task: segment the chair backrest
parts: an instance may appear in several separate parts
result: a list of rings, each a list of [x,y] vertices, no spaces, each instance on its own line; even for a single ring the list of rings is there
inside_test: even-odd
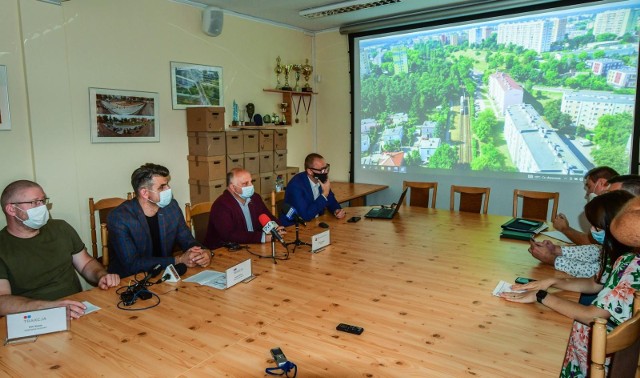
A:
[[[108,234],[107,223],[101,223],[100,226],[101,231],[102,249],[102,256],[100,260],[102,260],[100,262],[106,267],[104,268],[108,268],[109,262],[108,239]]]
[[[480,213],[487,214],[490,194],[490,187],[473,187],[452,185],[450,195],[450,210],[454,212],[455,200],[455,194],[459,192],[459,204],[458,211],[467,212]]]
[[[279,216],[279,212],[282,202],[284,202],[285,196],[285,192],[286,191],[282,190],[278,192],[272,190],[271,197],[271,211],[274,216],[277,217]]]
[[[591,344],[591,353],[590,376],[596,378],[601,378],[605,377],[605,372],[604,365],[607,355],[614,354],[609,371],[609,377],[635,377],[638,369],[638,362],[640,347],[640,291],[634,292],[633,317],[624,322],[618,326],[608,334],[606,329],[607,319],[595,318],[592,329]]]
[[[190,203],[186,203],[185,208],[185,218],[187,226],[193,233],[195,239],[201,243],[203,243],[206,236],[207,227],[208,227],[210,213],[213,202],[203,202],[192,205]]]
[[[559,192],[546,192],[515,189],[513,199],[513,216],[514,218],[518,216],[518,206],[519,198],[522,198],[522,207],[521,218],[532,219],[547,221],[548,209],[550,200],[553,200],[551,219],[555,219],[557,213],[559,198]]]
[[[437,182],[421,182],[403,181],[403,190],[410,187],[409,194],[409,206],[416,206],[428,208],[428,207],[435,208],[438,184]],[[431,206],[429,206],[429,195],[431,191]]]
[[[92,249],[92,256],[98,260],[97,233],[96,228],[96,224],[106,223],[108,214],[116,207],[123,203],[126,199],[115,197],[102,199],[95,202],[92,196],[89,199],[89,212]],[[103,248],[107,243],[107,239],[102,239]],[[127,193],[127,199],[132,199],[132,193]],[[98,214],[98,222],[96,222],[96,211]]]

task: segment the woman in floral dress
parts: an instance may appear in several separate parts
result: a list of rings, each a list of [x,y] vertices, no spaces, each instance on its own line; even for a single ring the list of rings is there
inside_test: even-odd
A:
[[[601,274],[595,278],[574,278],[562,279],[554,278],[537,281],[522,285],[513,285],[512,290],[525,290],[521,293],[502,293],[502,297],[512,302],[531,303],[537,301],[574,320],[573,326],[560,376],[565,377],[583,377],[587,375],[589,363],[590,325],[597,316],[609,320],[608,329],[610,330],[632,316],[633,297],[635,290],[640,289],[640,255],[630,252],[630,248],[619,243],[611,234],[609,227],[615,216],[634,195],[623,191],[614,191],[595,198],[585,206],[585,214],[592,226],[592,234],[595,240],[602,242],[604,255],[602,262]],[[587,306],[555,296],[546,292],[549,287],[598,295],[591,305]]]

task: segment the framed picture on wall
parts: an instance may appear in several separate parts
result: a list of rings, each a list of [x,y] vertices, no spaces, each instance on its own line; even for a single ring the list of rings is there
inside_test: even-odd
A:
[[[90,108],[91,142],[96,143],[151,142],[159,142],[159,93],[149,92],[95,88],[89,88]]]
[[[11,120],[9,108],[8,86],[7,67],[4,65],[0,65],[0,130],[11,130]]]
[[[172,98],[173,109],[185,109],[188,107],[223,106],[222,67],[216,67],[176,62],[170,62],[171,76]]]

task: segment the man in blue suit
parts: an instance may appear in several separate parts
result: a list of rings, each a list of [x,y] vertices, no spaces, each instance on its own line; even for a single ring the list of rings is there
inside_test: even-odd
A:
[[[176,200],[172,198],[169,170],[165,167],[151,163],[147,163],[134,171],[130,180],[137,197],[123,203],[112,211],[107,218],[111,256],[108,271],[124,277],[143,271],[147,271],[157,264],[165,265],[183,263],[188,267],[208,266],[210,262],[211,252],[196,241],[187,226],[180,208]],[[173,257],[174,245],[178,245],[183,252]]]
[[[343,218],[346,214],[335,198],[334,194],[331,190],[328,174],[330,169],[330,165],[326,163],[324,158],[320,155],[316,153],[311,153],[305,159],[305,170],[295,175],[290,181],[287,186],[285,194],[285,202],[295,208],[297,212],[305,221],[309,221],[319,215],[323,214],[326,207],[337,218]],[[285,215],[280,215],[280,224],[287,226],[293,224]]]

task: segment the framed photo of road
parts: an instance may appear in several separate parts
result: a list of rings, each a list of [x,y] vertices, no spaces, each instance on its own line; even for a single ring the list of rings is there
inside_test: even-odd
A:
[[[159,108],[158,103],[159,97],[158,93],[150,92],[95,88],[89,88],[91,140],[92,143],[153,142],[159,142]]]
[[[173,109],[185,109],[188,107],[194,107],[223,106],[222,75],[222,67],[218,67],[176,62],[170,62],[171,73],[172,103]]]

